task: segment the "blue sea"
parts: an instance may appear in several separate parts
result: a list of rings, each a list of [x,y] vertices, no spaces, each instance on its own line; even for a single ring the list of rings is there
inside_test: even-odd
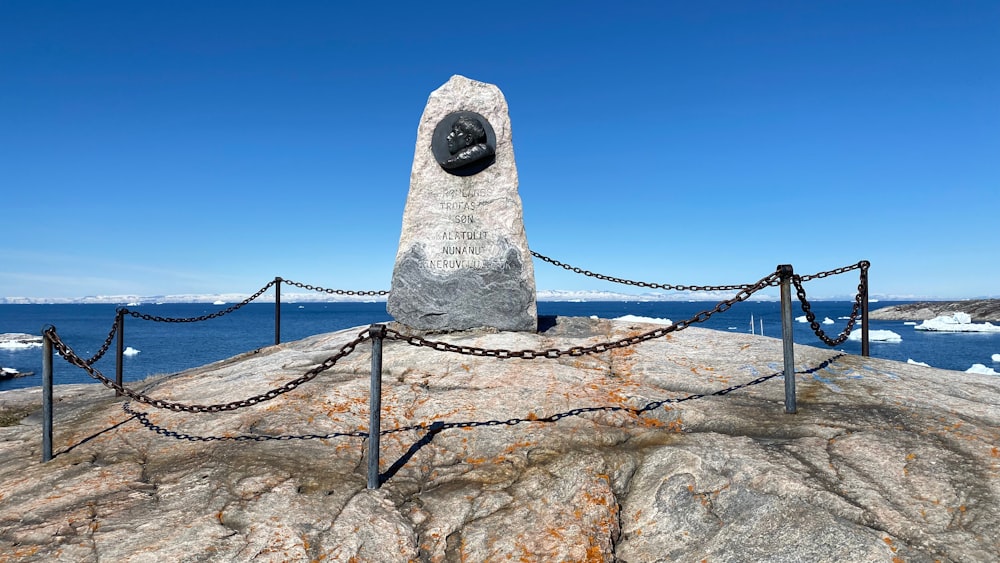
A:
[[[140,352],[124,358],[124,380],[133,382],[155,374],[179,372],[274,343],[274,303],[252,303],[221,317],[197,323],[162,323],[125,316],[125,345]],[[871,356],[905,362],[910,359],[941,368],[963,371],[979,362],[1000,372],[1000,365],[990,358],[1000,352],[1000,333],[931,333],[919,331],[901,321],[871,321],[870,330],[890,330],[902,336],[902,343],[870,342]],[[4,305],[0,305],[0,333],[40,334],[44,325],[53,325],[64,342],[84,358],[92,357],[104,342],[115,320],[116,305],[76,304]],[[389,321],[384,302],[368,303],[281,303],[281,341],[286,342],[325,332]],[[715,302],[613,302],[538,302],[539,315],[618,317],[627,315],[684,320],[715,306]],[[753,317],[755,333],[781,338],[780,305],[776,302],[742,302],[696,326],[728,332],[750,332],[750,321]],[[41,385],[42,352],[40,347],[12,350],[0,348],[0,366],[35,375],[0,381],[0,391]],[[226,307],[207,304],[151,304],[128,308],[137,312],[163,317],[196,317],[221,311]],[[828,317],[836,323],[822,326],[829,336],[836,336],[845,326],[852,302],[812,302],[812,310],[820,321]],[[54,377],[56,384],[95,382],[89,374],[55,357]],[[825,347],[806,323],[794,322],[795,343]],[[115,377],[114,345],[95,367],[110,378]],[[847,341],[836,349],[860,355],[860,342]],[[795,300],[793,318],[804,315]],[[873,309],[899,302],[883,302],[871,305]]]

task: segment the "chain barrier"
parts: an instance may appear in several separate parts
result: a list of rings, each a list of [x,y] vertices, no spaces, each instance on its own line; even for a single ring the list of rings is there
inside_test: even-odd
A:
[[[380,436],[412,431],[439,431],[447,429],[504,426],[512,426],[523,423],[554,423],[566,418],[597,412],[624,412],[637,417],[670,404],[677,404],[712,396],[724,396],[734,391],[763,383],[773,378],[781,376],[784,372],[774,372],[737,385],[705,394],[693,394],[683,397],[671,398],[651,402],[641,407],[613,406],[583,407],[543,417],[517,418],[502,420],[424,423],[384,430],[380,431]],[[123,411],[135,418],[146,428],[162,436],[179,440],[197,442],[231,441],[242,442],[284,441],[295,440],[326,439],[342,437],[369,438],[369,433],[364,431],[336,432],[327,434],[271,435],[201,436],[169,430],[152,422],[147,413],[132,409],[128,401],[122,404]]]
[[[780,275],[776,272],[763,278],[754,284],[749,284],[734,297],[720,302],[712,309],[699,312],[689,319],[676,322],[668,326],[613,342],[601,343],[586,347],[578,346],[563,350],[558,349],[536,350],[527,349],[515,351],[504,349],[490,349],[457,345],[441,341],[434,341],[418,336],[404,334],[394,329],[387,329],[386,338],[402,341],[415,346],[431,348],[435,350],[482,357],[533,359],[539,358],[554,359],[567,355],[573,357],[609,351],[613,349],[630,347],[684,329],[693,324],[704,322],[715,314],[726,311],[735,303],[744,301],[759,290],[771,286],[776,280],[780,280]]]
[[[848,266],[808,276],[793,275],[792,281],[796,288],[798,298],[811,328],[820,340],[831,347],[839,345],[846,341],[852,331],[860,313],[867,286],[867,271],[871,264],[867,261],[862,261],[854,265]],[[803,282],[815,279],[843,273],[855,269],[860,269],[859,280],[852,310],[845,328],[836,338],[830,338],[822,329],[811,309],[811,305],[807,299]]]
[[[141,313],[124,308],[120,308],[121,314],[127,314],[133,317],[148,321],[174,323],[187,323],[198,322],[220,317],[233,312],[248,304],[256,299],[277,283],[277,280],[272,280],[254,294],[239,303],[222,310],[210,314],[197,317],[181,318],[176,318],[164,317]]]
[[[384,296],[389,294],[389,291],[383,290],[358,291],[350,290],[329,289],[293,281],[292,280],[282,279],[281,282],[303,289],[330,294],[353,296]]]
[[[165,437],[195,442],[232,441],[240,442],[249,441],[280,441],[295,440],[328,439],[340,437],[357,437],[366,438],[369,434],[363,431],[345,432],[337,432],[326,434],[283,435],[278,436],[264,435],[211,436],[200,436],[177,432],[161,427],[150,421],[148,413],[134,410],[130,407],[130,402],[126,401],[122,406],[122,410],[127,414],[135,418],[148,429]]]
[[[109,379],[78,356],[70,347],[63,343],[54,329],[50,327],[43,332],[52,343],[55,350],[69,363],[83,369],[92,377],[111,389],[134,400],[158,408],[171,410],[177,412],[189,412],[193,413],[230,411],[264,402],[293,390],[331,368],[341,359],[351,354],[359,344],[371,338],[366,328],[353,340],[342,347],[339,352],[329,357],[318,366],[308,371],[300,377],[261,394],[242,400],[223,404],[201,405],[190,405],[153,398],[120,385]]]
[[[604,275],[567,264],[532,251],[533,256],[548,263],[575,273],[602,280],[620,284],[653,289],[658,289],[670,291],[720,291],[743,290],[751,288],[755,284],[743,284],[708,286],[663,284],[631,280]],[[780,285],[780,281],[775,281],[772,286]]]
[[[113,324],[111,329],[103,344],[97,352],[97,353],[90,358],[84,361],[88,366],[94,364],[102,358],[110,347],[118,330],[118,318],[116,315],[116,320]]]
[[[386,329],[386,337],[420,347],[428,347],[435,350],[482,357],[533,359],[539,358],[556,359],[565,356],[575,357],[625,348],[675,332],[705,321],[715,314],[726,311],[736,303],[744,301],[761,289],[780,284],[780,275],[777,271],[751,284],[724,286],[671,286],[624,280],[581,270],[533,252],[534,256],[564,268],[607,280],[649,287],[696,290],[740,289],[734,297],[720,302],[712,309],[701,311],[690,318],[651,331],[612,342],[599,343],[591,346],[576,346],[568,349],[524,350],[492,349],[457,345],[402,333],[394,329]],[[866,286],[867,260],[856,264],[811,275],[793,277],[803,309],[812,328],[819,338],[832,347],[845,341],[857,319],[863,293]],[[52,326],[44,331],[53,343],[54,347],[67,362],[83,369],[93,378],[110,388],[136,401],[159,408],[187,412],[211,412],[230,411],[264,402],[292,390],[316,377],[353,352],[356,346],[371,337],[366,328],[359,336],[321,364],[298,378],[262,394],[230,403],[206,405],[192,405],[155,399],[115,383],[91,366],[108,351],[117,330],[116,322],[98,353],[85,361],[63,342]],[[850,319],[844,332],[836,339],[828,338],[818,324],[808,302],[802,282],[847,272],[856,269],[861,269],[861,279]],[[172,318],[141,314],[123,307],[118,309],[118,315],[128,314],[134,317],[152,321],[182,323],[202,321],[229,314],[253,301],[277,283],[284,282],[300,288],[344,295],[385,295],[387,291],[365,291],[333,290],[277,278],[246,299],[222,311],[199,317],[185,318]]]

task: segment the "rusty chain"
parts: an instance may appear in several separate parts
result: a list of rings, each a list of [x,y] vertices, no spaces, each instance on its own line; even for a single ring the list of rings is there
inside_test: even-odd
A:
[[[512,426],[523,423],[554,423],[562,419],[595,412],[625,412],[637,417],[669,404],[676,404],[712,396],[723,396],[740,389],[763,383],[773,378],[782,376],[784,372],[775,372],[737,385],[705,394],[696,394],[650,402],[641,407],[614,406],[583,407],[543,417],[515,418],[500,420],[453,422],[442,422],[424,423],[388,429],[379,431],[381,436],[411,431],[425,431],[436,432],[447,429],[499,426]],[[370,434],[364,431],[336,432],[326,434],[272,435],[199,436],[167,429],[152,422],[147,413],[133,410],[128,401],[122,404],[123,411],[135,418],[146,428],[165,437],[195,442],[234,441],[240,442],[249,441],[284,441],[295,440],[328,439],[340,437],[353,437],[368,438]]]
[[[684,291],[720,291],[743,290],[751,288],[755,284],[743,284],[708,286],[663,284],[631,280],[604,275],[567,264],[535,252],[531,251],[532,256],[556,266],[575,273],[602,280],[620,284],[653,289]],[[771,285],[777,285],[777,282]]]
[[[719,302],[713,309],[701,311],[689,319],[676,322],[668,326],[613,342],[601,343],[586,347],[578,346],[563,350],[558,349],[536,350],[527,349],[515,351],[504,349],[490,349],[457,345],[441,341],[434,341],[417,336],[404,334],[394,329],[386,329],[386,337],[393,340],[399,340],[418,347],[428,347],[438,351],[444,351],[467,355],[484,357],[532,359],[541,358],[553,359],[565,356],[580,356],[595,353],[602,353],[615,349],[628,347],[684,329],[693,324],[704,322],[714,314],[726,311],[734,304],[745,300],[758,291],[773,284],[775,280],[780,280],[780,275],[775,272],[748,286],[732,298]]]
[[[827,345],[834,346],[845,341],[856,321],[863,294],[867,287],[867,272],[870,262],[862,261],[856,264],[807,276],[793,276],[800,301],[813,330]],[[465,346],[431,340],[386,328],[384,337],[421,347],[428,347],[436,350],[483,357],[533,359],[540,358],[555,359],[564,356],[579,356],[633,346],[686,328],[693,324],[704,322],[717,313],[726,311],[736,303],[744,301],[759,290],[780,284],[780,272],[775,272],[751,284],[732,286],[668,286],[674,289],[702,290],[727,288],[741,290],[733,298],[719,302],[713,309],[700,311],[692,317],[658,329],[612,342],[599,343],[591,346],[576,346],[568,349],[524,350],[491,349]],[[201,405],[190,405],[153,398],[120,385],[106,377],[92,366],[109,348],[117,329],[117,321],[98,353],[88,360],[82,359],[60,339],[54,327],[47,328],[44,333],[52,342],[54,347],[67,362],[83,369],[92,377],[106,386],[137,401],[159,408],[187,412],[211,412],[230,411],[264,402],[292,390],[316,377],[353,352],[357,345],[372,337],[368,329],[361,332],[356,339],[343,346],[340,351],[300,377],[279,387],[246,399],[223,404]],[[808,302],[802,282],[854,270],[861,269],[861,279],[850,319],[844,332],[836,339],[828,338],[818,324]],[[123,308],[118,308],[118,315],[128,314],[134,317],[161,322],[195,322],[218,317],[232,312],[255,300],[272,286],[283,281],[300,288],[347,295],[384,295],[386,291],[357,291],[331,290],[277,278],[246,299],[222,311],[195,318],[169,318],[142,314]],[[559,266],[607,280],[666,289],[666,285],[632,282],[581,270],[532,252],[535,256]]]
[[[689,319],[677,322],[672,325],[613,342],[601,343],[589,347],[577,346],[565,350],[551,349],[540,351],[528,349],[517,351],[460,346],[444,342],[427,340],[421,337],[403,334],[393,329],[385,328],[385,337],[406,342],[412,345],[432,348],[436,350],[488,357],[533,359],[538,358],[558,358],[564,355],[578,356],[609,351],[613,349],[629,347],[686,328],[692,324],[703,322],[715,314],[727,310],[734,304],[745,300],[759,290],[769,286],[779,275],[776,271],[729,299],[718,303],[713,309],[701,311]],[[134,400],[159,408],[180,412],[213,412],[230,411],[264,402],[292,390],[314,378],[334,365],[342,358],[352,353],[357,345],[372,337],[369,329],[363,330],[356,339],[343,346],[340,351],[300,377],[282,386],[243,400],[223,404],[201,405],[192,405],[156,399],[122,386],[111,380],[78,356],[70,347],[63,342],[53,327],[49,327],[44,333],[52,342],[54,347],[67,362],[83,369],[93,378],[110,388]]]
[[[116,315],[115,323],[113,323],[112,327],[104,342],[98,351],[90,358],[84,361],[88,366],[94,364],[102,358],[110,347],[118,330],[118,316],[122,313],[119,311]]]
[[[867,270],[870,266],[870,262],[866,260],[862,260],[855,264],[845,266],[831,270],[814,274],[801,276],[796,276],[803,282],[823,278],[844,273],[857,269],[862,270],[862,273],[866,275]]]
[[[368,291],[358,290],[359,291],[351,290],[329,289],[302,283],[290,280],[279,278],[281,282],[297,287],[311,291],[322,292],[329,294],[356,296],[384,296],[389,294],[389,291],[383,290],[372,290]]]
[[[195,442],[232,441],[242,442],[247,441],[281,441],[292,440],[329,439],[339,437],[367,437],[368,433],[363,431],[345,432],[337,432],[325,434],[282,435],[278,436],[266,435],[207,436],[200,436],[177,432],[162,427],[150,421],[148,413],[133,410],[127,400],[122,406],[122,410],[127,414],[135,418],[148,429],[165,437]]]
[[[175,323],[187,323],[198,322],[220,317],[233,312],[248,304],[256,299],[277,283],[277,280],[272,280],[254,294],[239,303],[222,310],[210,314],[197,317],[181,318],[176,318],[164,317],[140,313],[136,311],[132,311],[125,308],[120,308],[121,314],[127,314],[133,317],[149,321]]]
[[[798,298],[811,328],[820,340],[832,347],[842,344],[849,336],[856,322],[867,292],[867,272],[870,266],[869,261],[862,261],[857,264],[809,276],[792,275],[792,281],[796,288]],[[811,305],[807,299],[803,282],[813,279],[825,277],[850,271],[856,269],[860,269],[859,280],[852,310],[845,328],[836,338],[830,338],[822,329],[811,309]]]
[[[118,384],[105,376],[76,355],[72,349],[61,341],[54,328],[50,327],[44,333],[62,357],[69,363],[83,369],[92,377],[108,387],[132,399],[158,408],[171,410],[177,412],[189,412],[193,413],[230,411],[264,402],[288,392],[313,379],[323,372],[331,368],[341,359],[351,354],[357,345],[371,338],[368,329],[361,332],[358,337],[343,346],[339,352],[329,357],[318,366],[308,371],[303,375],[267,392],[238,401],[220,404],[204,405],[190,405],[153,398]]]

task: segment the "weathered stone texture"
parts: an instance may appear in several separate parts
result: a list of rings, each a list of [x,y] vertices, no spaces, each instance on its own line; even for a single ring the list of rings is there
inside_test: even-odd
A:
[[[537,326],[534,272],[525,232],[507,105],[502,93],[496,86],[456,76],[430,95],[419,125],[410,183],[387,309],[397,321],[417,329],[460,330],[478,327],[494,327],[502,330],[534,331]],[[444,171],[432,155],[431,140],[434,129],[447,115],[457,111],[473,111],[488,119],[496,134],[496,161],[484,170],[470,176],[457,176]]]
[[[1000,322],[1000,299],[984,299],[980,300],[946,301],[924,302],[890,306],[878,308],[870,312],[870,318],[881,320],[928,320],[943,315],[948,315],[960,312],[969,314],[973,322]]]
[[[829,350],[796,345],[799,414],[783,414],[781,377],[719,396],[710,393],[781,370],[782,344],[776,339],[691,328],[632,347],[586,356],[527,360],[484,358],[440,352],[389,339],[384,346],[383,423],[386,429],[436,422],[478,423],[464,428],[412,428],[382,436],[382,489],[367,491],[364,438],[192,442],[158,434],[123,412],[120,401],[104,387],[76,385],[56,388],[55,460],[41,464],[39,414],[0,430],[0,561],[620,561],[933,562],[995,561],[1000,541],[1000,379],[842,354]],[[159,427],[185,435],[208,437],[300,436],[366,429],[370,349],[365,343],[315,380],[270,401],[228,413],[196,414],[161,411],[131,403]],[[203,404],[239,400],[291,381],[336,352],[362,329],[352,329],[273,347],[177,375],[136,385],[156,398]],[[544,350],[618,341],[654,327],[592,319],[561,319],[545,333],[469,331],[434,337],[464,346]],[[618,411],[588,412],[545,423],[530,420],[587,406],[630,406],[697,393],[706,397],[665,406],[640,416]],[[0,393],[0,410],[38,409],[38,389]]]

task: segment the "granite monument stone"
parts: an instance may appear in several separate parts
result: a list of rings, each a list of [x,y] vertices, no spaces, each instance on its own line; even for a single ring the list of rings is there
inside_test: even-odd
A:
[[[408,195],[387,309],[398,322],[423,330],[459,330],[491,326],[500,330],[533,331],[537,329],[536,295],[532,259],[526,238],[506,100],[498,87],[455,75],[447,83],[431,93],[419,124]]]

